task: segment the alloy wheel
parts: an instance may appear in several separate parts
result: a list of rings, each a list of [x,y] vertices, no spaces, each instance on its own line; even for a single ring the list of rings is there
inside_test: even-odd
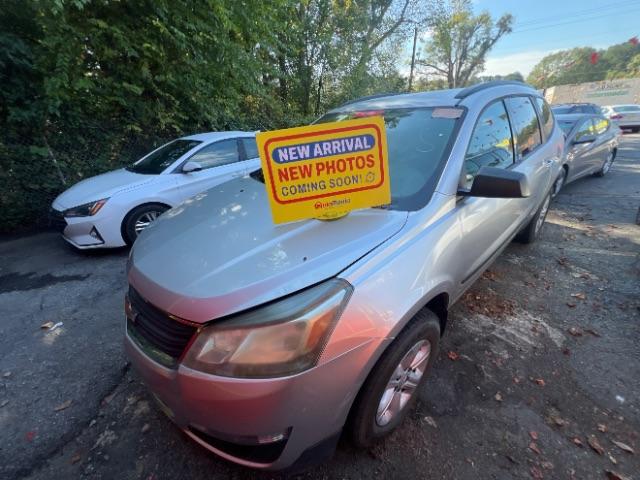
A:
[[[566,173],[563,168],[563,173],[559,176],[555,183],[554,188],[553,197],[557,196],[560,192],[564,184],[566,176]]]
[[[604,164],[602,168],[602,173],[605,174],[609,171],[613,162],[613,160],[614,156],[612,151],[610,152],[609,152]]]
[[[544,201],[537,219],[535,226],[535,235],[537,235],[545,221],[549,206],[550,202],[550,195],[547,195]]]
[[[404,356],[394,371],[385,388],[378,406],[376,416],[376,423],[382,427],[387,425],[402,411],[414,394],[426,369],[431,353],[431,343],[427,340],[421,340],[414,345]]]
[[[156,220],[160,213],[160,212],[154,211],[144,212],[136,221],[135,224],[135,230],[137,236],[147,227]]]

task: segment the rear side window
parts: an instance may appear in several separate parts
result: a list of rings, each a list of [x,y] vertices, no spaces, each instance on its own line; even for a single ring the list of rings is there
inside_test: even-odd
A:
[[[239,161],[238,143],[237,143],[236,139],[229,139],[214,143],[203,148],[193,155],[189,160],[198,163],[203,170],[206,169],[228,164]]]
[[[632,105],[628,105],[630,106],[617,106],[612,109],[616,112],[624,113],[627,112],[640,112],[640,106]]]
[[[597,134],[602,134],[608,130],[609,126],[609,122],[607,119],[603,118],[596,118],[598,119],[594,119],[595,129]]]
[[[476,124],[465,157],[465,173],[464,184],[469,188],[473,179],[482,166],[506,168],[514,163],[512,136],[507,113],[502,101],[496,101],[487,107],[481,115]]]
[[[545,138],[548,138],[551,134],[553,130],[554,123],[554,119],[549,106],[546,101],[542,98],[536,96],[535,100],[538,106],[541,116],[540,121],[542,128],[545,133]]]
[[[257,146],[256,139],[252,137],[247,138],[243,138],[241,139],[244,149],[246,159],[250,159],[255,158],[259,156]]]
[[[513,129],[516,146],[517,158],[518,162],[538,147],[542,143],[540,130],[537,115],[531,102],[528,97],[512,97],[504,99],[505,101]]]

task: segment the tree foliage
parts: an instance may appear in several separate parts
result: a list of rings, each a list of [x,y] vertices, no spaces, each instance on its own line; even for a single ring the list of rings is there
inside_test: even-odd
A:
[[[500,38],[512,30],[513,17],[508,14],[501,17],[494,22],[489,13],[485,12],[476,15],[473,11],[471,0],[442,0],[432,4],[429,13],[428,26],[430,30],[430,37],[427,41],[420,58],[416,63],[422,67],[425,74],[445,79],[449,88],[461,87],[467,85],[474,76],[483,70],[486,56]]]
[[[400,91],[406,83],[396,68],[397,51],[422,5],[419,0],[182,0],[5,0],[0,11],[0,142],[0,231],[26,224],[43,215],[55,195],[79,179],[124,165],[164,140],[195,131],[235,129],[265,129],[300,124],[345,99],[379,90]]]
[[[527,81],[538,88],[545,88],[557,85],[580,83],[637,76],[639,72],[633,58],[640,55],[640,45],[636,45],[632,42],[626,42],[614,45],[600,51],[590,47],[580,47],[561,51],[545,56],[539,63],[535,65],[528,77]]]

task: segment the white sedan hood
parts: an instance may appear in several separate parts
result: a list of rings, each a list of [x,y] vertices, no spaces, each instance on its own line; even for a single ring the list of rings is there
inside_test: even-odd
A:
[[[73,207],[112,196],[117,192],[133,188],[157,179],[157,175],[145,175],[131,172],[123,168],[85,179],[72,186],[56,198],[53,203],[54,208],[61,211]]]
[[[278,298],[334,276],[400,230],[406,222],[407,212],[374,209],[353,212],[341,219],[332,221],[309,220],[279,225],[273,224],[264,185],[249,176],[219,186],[198,195],[164,214],[138,238],[132,250],[129,266],[129,282],[139,293],[157,307],[176,316],[200,323],[249,308]]]

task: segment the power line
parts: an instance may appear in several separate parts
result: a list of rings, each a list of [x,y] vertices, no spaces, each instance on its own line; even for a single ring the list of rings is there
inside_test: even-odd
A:
[[[578,19],[560,22],[559,23],[523,29],[524,30],[515,30],[510,33],[512,34],[523,33],[533,31],[548,29],[571,24],[587,22],[595,20],[599,20],[603,17],[614,15],[619,15],[621,12],[612,12],[614,13],[602,14],[592,18]],[[626,13],[632,13],[640,10],[640,7],[635,9],[629,9],[624,12]]]
[[[608,36],[613,34],[617,34],[621,37],[633,37],[637,30],[637,27],[631,27],[627,30],[612,29],[594,34],[587,34],[580,36],[571,36],[571,39],[575,40],[590,39],[595,37]],[[508,49],[505,50],[499,49],[500,55],[512,53],[516,52],[520,52],[524,53],[527,51],[522,49],[524,47],[520,47],[516,48]],[[536,42],[535,47],[540,48],[541,46],[548,45],[544,43]],[[559,48],[556,50],[568,50],[572,48],[579,48],[577,47],[571,47],[569,48]],[[627,41],[626,39],[618,43],[623,43]],[[553,43],[557,43],[557,40],[553,40],[552,44]],[[612,43],[611,45],[615,45],[617,43]],[[627,32],[629,33],[622,33]]]
[[[623,1],[605,5],[599,7],[563,13],[552,16],[535,19],[528,21],[520,22],[516,21],[516,26],[519,27],[550,22],[557,21],[559,17],[565,16],[573,18],[602,12],[604,10],[623,7],[630,4],[637,4],[637,0],[626,0]]]

